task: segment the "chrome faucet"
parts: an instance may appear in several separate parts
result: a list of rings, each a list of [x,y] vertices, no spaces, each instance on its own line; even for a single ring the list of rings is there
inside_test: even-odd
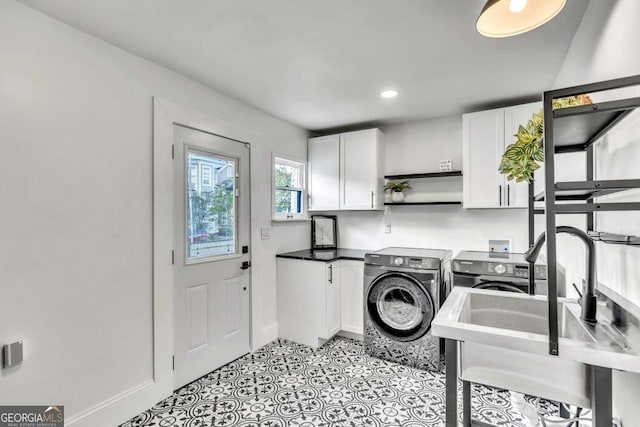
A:
[[[591,238],[583,231],[577,228],[568,226],[559,226],[555,229],[557,233],[567,233],[579,238],[585,243],[587,251],[586,282],[586,290],[583,292],[581,305],[582,309],[581,317],[585,322],[596,323],[597,303],[597,298],[595,294],[595,283],[596,279],[595,270],[596,260],[595,245]],[[526,252],[525,257],[528,262],[535,263],[541,249],[546,239],[544,231],[538,238],[532,247]]]

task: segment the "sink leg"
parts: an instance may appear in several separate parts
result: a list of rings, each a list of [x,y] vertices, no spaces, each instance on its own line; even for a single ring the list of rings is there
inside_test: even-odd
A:
[[[467,381],[462,381],[463,388],[463,392],[462,396],[463,400],[463,427],[472,427],[471,408],[471,383]]]
[[[446,427],[457,427],[457,369],[458,359],[457,355],[458,349],[457,340],[446,339],[445,346],[446,379]]]
[[[593,396],[592,411],[593,427],[612,427],[612,370],[607,368],[597,367],[593,366],[593,372],[594,372],[592,385],[593,389],[592,396]]]

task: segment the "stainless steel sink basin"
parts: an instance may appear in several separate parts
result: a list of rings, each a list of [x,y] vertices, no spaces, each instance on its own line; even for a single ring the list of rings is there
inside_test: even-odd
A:
[[[546,297],[466,288],[454,288],[432,323],[432,333],[437,336],[460,341],[460,377],[465,380],[543,397],[583,407],[590,407],[593,366],[598,366],[640,372],[640,355],[621,344],[605,325],[589,325],[580,321],[580,307],[576,301],[562,298],[558,302],[559,340],[559,356],[549,356],[547,302]]]

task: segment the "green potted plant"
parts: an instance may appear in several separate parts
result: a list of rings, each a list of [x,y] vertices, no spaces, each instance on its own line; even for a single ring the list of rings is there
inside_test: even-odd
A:
[[[516,142],[508,146],[503,155],[501,163],[499,167],[499,172],[507,176],[507,180],[519,182],[531,182],[534,176],[534,172],[541,167],[541,164],[544,160],[544,151],[542,145],[544,126],[543,110],[539,110],[525,125],[520,125],[516,136]],[[592,99],[587,95],[580,95],[553,100],[553,108],[556,109],[592,104]]]
[[[391,200],[394,202],[402,202],[404,199],[404,191],[411,188],[407,181],[397,182],[390,181],[385,184],[384,189],[391,191]]]

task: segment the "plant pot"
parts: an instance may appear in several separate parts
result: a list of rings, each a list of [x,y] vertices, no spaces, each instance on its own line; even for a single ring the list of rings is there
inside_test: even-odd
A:
[[[391,200],[396,203],[401,202],[403,202],[405,196],[403,192],[391,192]]]

